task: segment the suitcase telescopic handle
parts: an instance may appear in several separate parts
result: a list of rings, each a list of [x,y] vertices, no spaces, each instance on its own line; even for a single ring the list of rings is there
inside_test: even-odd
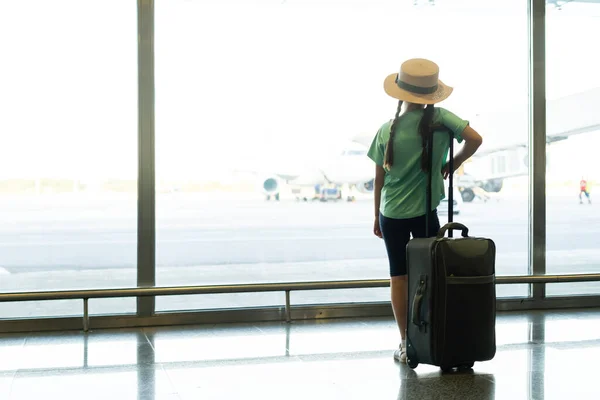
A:
[[[468,237],[468,232],[469,232],[468,228],[464,225],[459,223],[453,222],[452,222],[443,226],[439,231],[437,237],[442,239],[445,235],[446,231],[453,230],[461,230],[463,238],[464,237]]]

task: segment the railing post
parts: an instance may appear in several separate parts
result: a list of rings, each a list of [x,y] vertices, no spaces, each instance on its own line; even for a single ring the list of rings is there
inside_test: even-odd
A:
[[[290,290],[286,290],[285,293],[285,306],[286,322],[289,323],[291,322],[291,307],[290,294]]]
[[[89,299],[87,298],[83,298],[83,329],[86,334],[89,330],[89,310],[88,305]]]

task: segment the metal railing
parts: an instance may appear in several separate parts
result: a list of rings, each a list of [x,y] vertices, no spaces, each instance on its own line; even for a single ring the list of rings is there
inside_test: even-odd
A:
[[[24,292],[4,293],[0,294],[0,302],[37,301],[83,299],[83,330],[87,332],[89,328],[89,314],[88,303],[89,299],[131,297],[137,297],[177,295],[219,294],[230,293],[263,292],[285,292],[285,309],[286,321],[290,323],[291,317],[290,291],[373,288],[389,287],[389,279],[377,279],[375,280],[357,280],[335,281],[266,283],[224,285],[196,286],[150,287],[104,289]],[[495,277],[495,284],[540,284],[600,281],[600,274],[564,274],[560,275],[501,276]]]

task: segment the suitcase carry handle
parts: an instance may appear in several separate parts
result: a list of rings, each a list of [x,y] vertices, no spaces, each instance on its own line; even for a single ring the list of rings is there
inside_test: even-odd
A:
[[[420,331],[425,327],[427,321],[421,320],[421,308],[424,294],[426,289],[427,281],[427,276],[421,276],[419,282],[419,286],[414,296],[412,307],[411,317],[412,323],[418,326]]]
[[[452,222],[447,224],[446,224],[440,229],[438,233],[437,238],[443,238],[445,235],[446,231],[459,230],[461,230],[463,238],[464,237],[468,237],[468,233],[469,229],[464,225],[460,223]]]

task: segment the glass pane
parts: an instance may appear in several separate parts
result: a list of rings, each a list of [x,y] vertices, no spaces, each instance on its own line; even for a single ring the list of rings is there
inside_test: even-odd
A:
[[[326,303],[338,303],[342,302],[346,303],[365,302],[378,302],[387,301],[387,298],[390,294],[390,288],[367,288],[363,289],[346,289],[326,290],[296,291],[291,293],[291,304],[296,305],[312,305]],[[524,284],[503,284],[496,286],[496,293],[497,297],[522,297],[528,293],[528,285]]]
[[[83,300],[54,300],[50,301],[38,301],[10,302],[0,303],[0,314],[3,319],[31,318],[81,316],[83,315]],[[92,309],[90,306],[90,313]]]
[[[235,293],[194,295],[176,296],[165,296],[157,297],[156,301],[161,303],[163,307],[169,310],[190,311],[195,311],[199,309],[208,310],[224,308],[224,304],[228,308],[242,308],[261,307],[267,305],[285,307],[285,292],[281,292]]]
[[[600,209],[594,196],[600,180],[600,170],[597,165],[596,150],[600,144],[600,115],[597,111],[600,106],[600,77],[594,72],[600,68],[600,59],[596,52],[590,51],[589,43],[582,39],[600,37],[600,3],[586,4],[574,1],[559,8],[549,7],[547,19],[547,142],[547,262],[547,274],[600,273],[600,250],[598,239],[600,232]],[[547,295],[600,294],[600,282],[547,285]]]
[[[527,2],[494,3],[471,1],[402,2],[392,1],[263,1],[259,2],[156,0],[156,26],[157,266],[157,285],[212,284],[389,278],[384,243],[372,234],[374,165],[365,153],[379,127],[394,115],[397,103],[382,91],[384,77],[398,70],[401,61],[417,55],[433,59],[441,66],[441,78],[456,91],[443,105],[471,123],[486,139],[479,156],[464,166],[457,187],[456,219],[470,226],[472,235],[492,237],[498,246],[498,275],[527,274],[528,181],[525,160],[528,130]],[[327,293],[293,293],[296,303],[389,301],[388,290],[367,291],[331,291]],[[514,286],[499,294],[527,296],[527,286]],[[157,298],[157,310],[174,309],[165,299]],[[201,297],[186,304],[186,308],[205,308]],[[279,304],[279,297],[263,296],[262,305]],[[402,33],[397,23],[397,15],[403,15]],[[230,307],[236,300],[231,297],[221,307]],[[418,31],[418,40],[409,36]]]
[[[101,3],[79,0],[0,1],[0,42],[3,60],[0,64],[0,142],[0,286],[2,292],[123,287],[136,286],[137,122],[137,65],[136,4],[130,1],[110,0]],[[81,303],[38,302],[0,304],[0,318],[24,316],[81,315]],[[104,308],[94,308],[97,313],[134,311],[133,303],[121,301]]]

